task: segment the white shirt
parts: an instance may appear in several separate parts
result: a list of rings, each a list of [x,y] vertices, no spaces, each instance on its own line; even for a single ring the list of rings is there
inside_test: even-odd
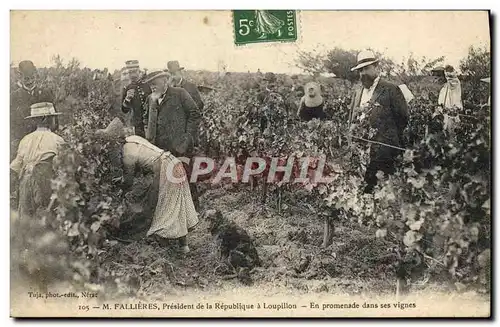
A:
[[[165,97],[166,95],[166,93],[168,89],[168,86],[167,88],[163,94],[159,97],[157,101],[158,101],[158,104],[162,104],[161,103]]]
[[[367,89],[368,88],[363,87],[362,95],[361,98],[360,103],[360,107],[366,107],[367,104],[371,99],[373,95],[373,93],[380,79],[380,76],[378,76],[374,81],[371,87]]]
[[[19,174],[28,165],[35,164],[44,159],[51,153],[57,156],[60,146],[65,143],[61,137],[50,131],[50,129],[42,127],[38,127],[37,130],[25,136],[21,141],[18,147],[17,157],[11,162],[10,168]]]

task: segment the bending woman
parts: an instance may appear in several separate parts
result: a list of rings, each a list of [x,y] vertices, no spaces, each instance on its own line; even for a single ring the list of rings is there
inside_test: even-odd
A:
[[[183,253],[188,253],[190,250],[187,243],[187,234],[199,221],[191,196],[187,176],[181,161],[168,152],[156,147],[145,139],[136,135],[126,137],[124,126],[120,119],[115,118],[106,129],[97,131],[95,135],[113,139],[124,138],[122,156],[124,176],[124,190],[129,190],[133,184],[135,172],[139,170],[148,170],[154,172],[154,181],[158,186],[157,198],[153,201],[156,205],[152,217],[152,222],[146,236],[156,235],[162,239],[178,239]]]

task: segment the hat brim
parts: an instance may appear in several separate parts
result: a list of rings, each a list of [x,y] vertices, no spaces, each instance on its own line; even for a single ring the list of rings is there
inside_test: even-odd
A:
[[[144,83],[149,83],[159,78],[166,77],[168,76],[168,73],[166,72],[162,72],[156,75],[145,79]]]
[[[63,114],[61,113],[55,113],[51,114],[37,115],[35,115],[29,116],[24,118],[24,119],[37,118],[41,117],[58,116]]]
[[[186,68],[182,67],[178,67],[180,68],[172,69],[166,69],[169,71],[167,72],[174,73],[178,71],[184,70]]]
[[[378,62],[380,60],[376,59],[372,61],[368,61],[357,65],[355,67],[351,68],[351,71],[355,71],[367,66],[371,65]]]

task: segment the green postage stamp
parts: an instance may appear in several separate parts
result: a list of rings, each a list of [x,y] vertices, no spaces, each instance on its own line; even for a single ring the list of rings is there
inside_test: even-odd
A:
[[[241,45],[253,43],[276,42],[291,42],[297,40],[298,30],[296,10],[233,10],[233,20],[235,40],[235,45]]]

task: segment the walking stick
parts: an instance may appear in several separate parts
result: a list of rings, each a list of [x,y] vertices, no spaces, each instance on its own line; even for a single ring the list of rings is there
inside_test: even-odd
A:
[[[384,146],[385,146],[396,149],[403,151],[406,151],[407,149],[399,147],[384,143],[376,141],[374,141],[351,135],[348,135],[351,137],[360,140],[370,143],[378,144]]]

